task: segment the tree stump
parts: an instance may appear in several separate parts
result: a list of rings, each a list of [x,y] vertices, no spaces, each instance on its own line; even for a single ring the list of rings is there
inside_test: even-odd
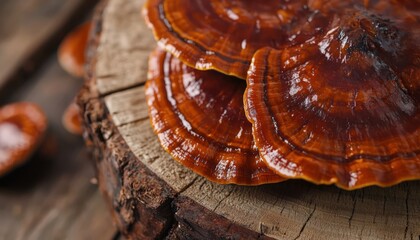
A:
[[[147,62],[149,53],[156,46],[151,32],[146,26],[141,13],[144,0],[109,0],[99,7],[95,19],[95,30],[91,40],[89,78],[79,97],[85,124],[85,138],[95,160],[100,188],[112,211],[114,220],[124,236],[133,239],[175,238],[188,239],[257,239],[261,238],[294,239],[420,239],[420,182],[409,182],[388,188],[371,187],[354,191],[344,191],[332,186],[319,186],[299,180],[290,180],[282,183],[253,187],[215,184],[204,179],[178,164],[162,149],[150,126],[143,86],[147,76]]]

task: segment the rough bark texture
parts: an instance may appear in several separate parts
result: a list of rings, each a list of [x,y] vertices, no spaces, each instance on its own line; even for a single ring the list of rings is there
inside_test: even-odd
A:
[[[155,47],[155,43],[140,14],[143,0],[110,0],[98,12],[95,22],[97,27],[92,42],[93,50],[91,54],[90,78],[79,97],[85,124],[85,138],[95,160],[100,188],[112,211],[114,219],[123,235],[131,239],[152,239],[157,238],[180,239],[252,239],[261,238],[294,239],[418,239],[420,235],[420,182],[411,182],[384,189],[375,187],[349,192],[330,186],[318,186],[302,181],[287,181],[283,183],[256,187],[247,187],[215,184],[200,177],[176,163],[160,146],[150,126],[144,94],[148,54]]]

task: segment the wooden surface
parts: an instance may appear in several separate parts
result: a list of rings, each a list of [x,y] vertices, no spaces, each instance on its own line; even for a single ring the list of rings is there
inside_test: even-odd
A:
[[[84,82],[70,76],[59,67],[54,51],[57,47],[58,27],[76,25],[84,18],[79,16],[91,10],[92,1],[78,0],[67,1],[55,0],[1,0],[0,8],[0,88],[6,80],[16,81],[17,71],[24,69],[28,59],[38,61],[35,68],[31,70],[37,73],[31,76],[25,75],[24,81],[18,81],[0,94],[0,106],[9,102],[22,101],[36,102],[46,113],[49,123],[49,128],[46,141],[27,164],[4,177],[0,178],[0,239],[112,239],[117,231],[112,222],[108,209],[95,185],[91,183],[95,175],[93,167],[81,137],[70,134],[63,127],[61,122],[64,111]],[[40,51],[44,57],[38,59]]]
[[[371,187],[351,192],[341,190],[332,186],[318,186],[302,181],[292,180],[277,184],[255,187],[245,187],[229,185],[220,185],[207,181],[176,163],[160,146],[150,126],[144,95],[144,83],[146,79],[147,59],[150,52],[155,46],[152,35],[146,27],[139,10],[144,2],[143,0],[109,0],[97,22],[102,30],[99,36],[99,45],[92,62],[92,71],[93,77],[80,94],[79,101],[83,107],[84,119],[87,128],[86,139],[94,153],[100,187],[109,205],[113,207],[113,217],[123,234],[130,237],[142,239],[155,237],[208,239],[221,237],[237,239],[243,238],[312,239],[420,239],[420,182],[409,182],[388,188]]]
[[[99,0],[73,0],[69,1],[51,0],[2,0],[0,4],[0,64],[1,68],[0,75],[0,89],[4,87],[9,80],[25,80],[27,73],[31,72],[37,69],[40,63],[52,52],[66,32],[67,32],[78,23],[73,20],[82,18],[94,5]]]
[[[25,85],[15,91],[6,101],[19,101],[24,100],[38,103],[46,113],[49,121],[49,132],[46,142],[28,164],[0,179],[0,239],[91,239],[99,236],[103,239],[111,239],[116,231],[112,224],[111,218],[102,198],[97,190],[97,186],[90,183],[95,176],[92,165],[86,152],[81,137],[70,134],[62,127],[61,118],[67,105],[71,102],[83,81],[69,76],[59,67],[55,57],[51,57],[46,63],[38,75],[33,78]]]

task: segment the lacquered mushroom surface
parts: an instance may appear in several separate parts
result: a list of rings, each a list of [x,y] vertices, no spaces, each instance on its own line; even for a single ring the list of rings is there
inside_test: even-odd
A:
[[[43,138],[47,127],[47,121],[45,115],[36,105],[29,103],[15,103],[0,108],[0,177],[26,161],[38,146]]]
[[[149,23],[160,46],[173,54],[189,66],[203,70],[212,69],[245,79],[253,55],[259,48],[268,47],[279,49],[289,46],[300,44],[319,34],[326,34],[328,30],[327,26],[349,12],[364,12],[378,14],[386,14],[392,17],[418,21],[418,13],[412,11],[419,8],[419,1],[386,1],[352,0],[348,1],[334,0],[299,0],[295,1],[277,0],[262,1],[233,0],[149,0],[144,9],[144,14]]]
[[[58,52],[58,59],[61,66],[70,74],[77,77],[83,77],[84,73],[85,55],[85,50],[87,45],[89,33],[91,28],[91,22],[86,22],[78,27],[69,34],[68,34],[60,45]]]
[[[279,48],[285,45],[293,44],[304,41],[322,29],[326,22],[323,15],[306,6],[306,1],[286,1],[282,0],[278,1],[271,0],[262,2],[258,1],[232,0],[227,1],[201,0],[149,0],[145,7],[145,15],[152,28],[160,46],[171,52],[185,63],[192,67],[203,70],[212,69],[244,79],[253,55],[260,48],[268,46]]]
[[[270,167],[283,176],[293,178],[303,178],[319,184],[334,184],[346,189],[353,189],[371,185],[389,186],[405,180],[420,179],[420,22],[403,16],[397,20],[394,15],[376,15],[372,13],[350,11],[330,23],[328,33],[315,36],[311,41],[278,51],[268,48],[258,51],[254,57],[248,78],[248,86],[245,97],[247,115],[253,124],[255,139],[261,155]]]
[[[183,64],[177,59],[162,50],[157,50],[150,56],[148,80],[146,87],[147,101],[153,127],[162,145],[177,161],[201,175],[213,181],[224,184],[232,183],[246,185],[255,185],[275,182],[279,182],[281,178],[275,174],[262,162],[254,145],[252,134],[251,125],[246,119],[243,106],[243,95],[245,88],[245,81],[224,75],[214,71],[201,71],[193,69]]]

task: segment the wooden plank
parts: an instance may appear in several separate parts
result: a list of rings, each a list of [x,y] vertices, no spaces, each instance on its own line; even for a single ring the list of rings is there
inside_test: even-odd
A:
[[[80,21],[87,12],[92,9],[97,0],[74,0],[70,1],[52,0],[2,0],[0,10],[0,64],[1,68],[0,75],[0,90],[5,87],[7,81],[24,78],[27,73],[35,70],[42,61],[39,61],[49,55],[58,44],[63,35]]]
[[[61,121],[62,114],[82,84],[81,80],[67,75],[59,66],[55,58],[50,59],[37,76],[30,80],[27,84],[15,91],[13,95],[8,97],[8,101],[19,101],[23,100],[37,103],[44,109],[49,120],[49,132],[47,141],[40,150],[29,163],[4,178],[0,178],[0,239],[112,239],[116,231],[103,199],[97,190],[97,186],[90,183],[91,179],[95,176],[92,165],[85,150],[81,137],[70,134],[63,127]]]
[[[162,150],[150,126],[142,85],[146,78],[147,53],[154,48],[154,43],[131,48],[141,42],[150,41],[151,32],[145,28],[144,22],[136,25],[126,19],[141,20],[140,8],[144,1],[136,0],[124,1],[110,0],[103,14],[103,30],[99,44],[94,74],[96,78],[84,93],[85,120],[90,138],[93,139],[97,162],[104,170],[99,173],[104,178],[100,181],[102,190],[110,196],[110,201],[119,207],[113,210],[130,224],[144,226],[144,222],[155,222],[165,213],[170,221],[163,223],[173,227],[169,233],[164,226],[156,234],[164,234],[203,238],[210,236],[233,236],[248,229],[259,237],[267,236],[279,239],[414,239],[420,238],[420,182],[409,182],[388,188],[371,187],[350,192],[341,190],[333,186],[318,186],[302,181],[292,180],[282,183],[256,187],[248,187],[216,184],[208,181],[187,170],[171,159],[169,155]],[[145,210],[154,212],[147,221],[138,216]],[[125,234],[135,236],[136,232],[129,229],[126,224],[120,224]],[[211,222],[194,221],[194,216],[210,216]],[[215,225],[226,230],[225,234],[213,231]],[[145,177],[157,184],[152,187],[148,186]],[[226,221],[231,224],[227,228],[223,225]],[[109,172],[115,173],[108,180]],[[92,96],[96,100],[86,101]],[[192,235],[181,235],[187,231]],[[143,174],[133,175],[140,170]],[[114,59],[125,59],[118,62]]]

